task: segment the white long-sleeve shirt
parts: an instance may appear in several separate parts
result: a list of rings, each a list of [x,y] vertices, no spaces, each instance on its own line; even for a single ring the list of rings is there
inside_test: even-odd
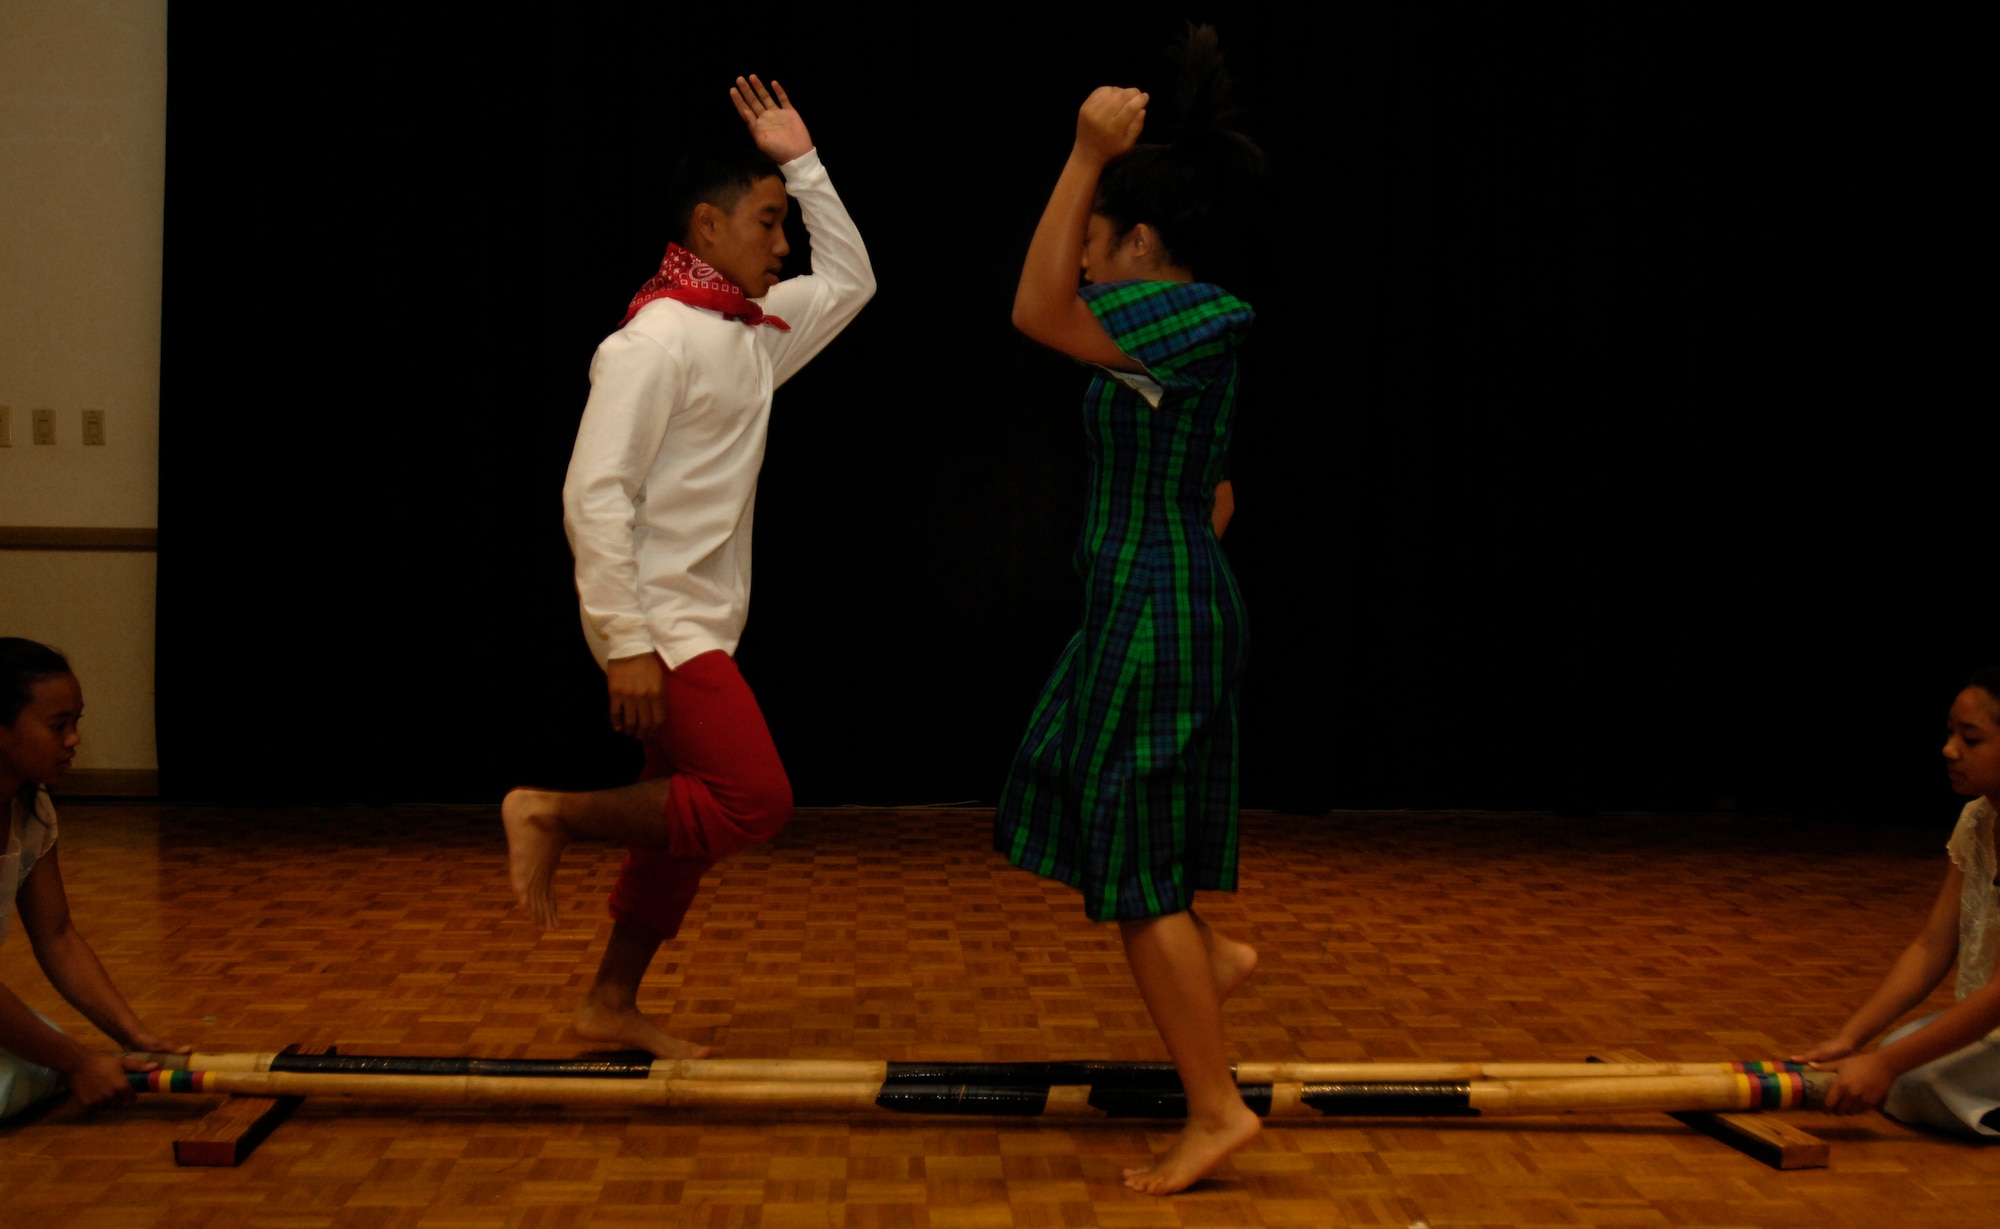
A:
[[[571,545],[586,637],[599,663],[658,650],[671,669],[710,649],[734,653],[747,617],[756,483],[764,454],[773,393],[851,321],[874,292],[875,282],[864,246],[814,150],[780,167],[811,237],[811,274],[780,282],[758,303],[792,328],[747,325],[671,299],[656,299],[598,347],[590,369],[591,386],[564,487],[565,523]]]

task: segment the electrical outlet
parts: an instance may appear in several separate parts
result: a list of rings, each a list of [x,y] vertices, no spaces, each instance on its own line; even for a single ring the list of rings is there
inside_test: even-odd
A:
[[[12,433],[11,406],[0,405],[0,447],[13,447]]]
[[[35,409],[31,411],[33,442],[37,445],[52,445],[56,444],[55,412],[51,409]]]
[[[104,446],[106,442],[105,421],[105,411],[96,409],[87,409],[82,411],[82,444],[86,446]]]

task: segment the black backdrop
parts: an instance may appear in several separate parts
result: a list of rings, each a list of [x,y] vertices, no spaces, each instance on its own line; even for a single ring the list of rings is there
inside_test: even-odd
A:
[[[1948,306],[1971,265],[1967,89],[1937,58],[1948,31],[1824,26],[1681,4],[1428,8],[1385,2],[1301,14],[1288,6],[983,6],[898,16],[772,6],[594,5],[470,24],[382,5],[240,14],[176,5],[171,36],[158,692],[162,782],[173,797],[228,800],[492,800],[509,783],[606,784],[629,778],[632,749],[603,729],[601,682],[578,633],[558,496],[592,352],[666,242],[656,202],[681,146],[733,124],[726,83],[752,69],[785,82],[871,247],[882,291],[857,324],[779,395],[759,498],[755,602],[740,655],[805,804],[988,800],[1079,605],[1067,558],[1080,511],[1079,370],[1013,336],[1005,319],[1019,258],[1090,86],[1164,82],[1161,50],[1187,15],[1216,20],[1277,168],[1241,292],[1260,309],[1233,469],[1241,511],[1227,538],[1254,620],[1244,743],[1245,803],[1272,807],[1770,808],[1931,822],[1950,805],[1934,763],[1942,714],[1957,677],[2000,654],[1991,613],[1994,499],[1963,469],[1989,411],[1961,388],[1976,317]]]

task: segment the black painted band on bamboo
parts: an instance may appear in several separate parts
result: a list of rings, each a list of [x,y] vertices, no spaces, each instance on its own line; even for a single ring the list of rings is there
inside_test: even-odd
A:
[[[1411,1116],[1436,1117],[1479,1116],[1479,1111],[1470,1105],[1470,1085],[1461,1081],[1433,1083],[1340,1083],[1308,1084],[1302,1085],[1301,1102],[1329,1116]]]
[[[1079,1061],[1064,1062],[955,1063],[888,1062],[885,1087],[912,1084],[960,1083],[997,1087],[1087,1086],[1116,1088],[1179,1089],[1179,1078],[1171,1063],[1156,1062],[1123,1063]]]
[[[1130,1088],[1092,1086],[1087,1104],[1111,1117],[1126,1118],[1154,1118],[1177,1119],[1186,1117],[1186,1097],[1182,1089]]]
[[[650,1076],[654,1060],[650,1055],[593,1059],[490,1059],[443,1057],[277,1055],[270,1062],[271,1072],[390,1075],[547,1077],[581,1078],[644,1079]]]
[[[1178,1073],[1170,1062],[1084,1062],[1071,1065],[1082,1069],[1082,1077],[1074,1082],[1111,1089],[1171,1091],[1177,1093],[1183,1088]]]
[[[1049,1086],[985,1085],[942,1083],[892,1085],[886,1081],[875,1102],[879,1108],[907,1113],[989,1116],[1038,1116],[1044,1112],[1049,1094]]]
[[[1060,1083],[1087,1083],[1083,1078],[1063,1078],[1074,1069],[1080,1069],[1080,1064],[1031,1062],[1013,1063],[952,1063],[890,1062],[886,1065],[884,1089],[903,1086],[972,1084],[988,1087],[1043,1088]]]
[[[1144,1087],[1092,1086],[1088,1104],[1111,1117],[1185,1119],[1187,1115],[1186,1095],[1176,1081],[1173,1087]],[[1238,1091],[1247,1107],[1260,1117],[1268,1117],[1273,1101],[1273,1085],[1266,1084],[1239,1085]]]

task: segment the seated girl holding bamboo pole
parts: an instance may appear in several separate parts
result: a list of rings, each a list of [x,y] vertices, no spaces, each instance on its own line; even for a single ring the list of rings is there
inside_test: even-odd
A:
[[[1975,673],[1951,705],[1943,751],[1949,779],[1957,792],[1971,796],[1946,847],[1952,862],[1925,925],[1887,973],[1879,987],[1833,1037],[1793,1058],[1839,1072],[1825,1104],[1836,1113],[1856,1113],[1878,1107],[1897,1120],[1964,1134],[2000,1136],[2000,981],[1993,978],[2000,941],[2000,879],[1996,878],[1995,829],[1996,799],[2000,799],[2000,666]],[[1956,963],[1956,1002],[1949,1008],[1896,1029],[1872,1052],[1859,1052],[1866,1042],[1927,997]]]
[[[142,1023],[114,986],[88,942],[73,925],[58,860],[56,813],[46,788],[68,770],[80,741],[78,726],[84,708],[79,684],[65,657],[32,640],[0,637],[0,798],[8,807],[6,843],[0,858],[0,942],[4,942],[16,906],[38,962],[59,994],[126,1050],[186,1053],[191,1047],[175,1047]],[[11,1117],[66,1086],[86,1108],[125,1103],[135,1097],[126,1072],[155,1070],[158,1064],[102,1053],[73,1040],[25,1004],[10,988],[0,983],[0,1119]]]

